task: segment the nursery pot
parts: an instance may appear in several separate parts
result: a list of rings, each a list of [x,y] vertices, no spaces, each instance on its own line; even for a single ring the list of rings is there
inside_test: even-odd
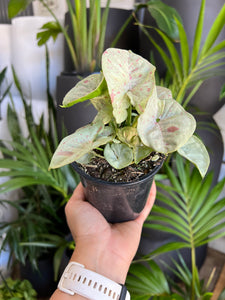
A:
[[[106,181],[92,177],[87,174],[79,167],[77,163],[72,163],[72,165],[75,170],[80,176],[81,181],[84,188],[85,197],[89,203],[99,210],[109,223],[116,223],[128,221],[136,219],[145,206],[146,202],[153,180],[154,176],[159,170],[163,164],[164,160],[162,160],[151,172],[136,181],[126,183],[126,182],[117,183],[111,182]]]

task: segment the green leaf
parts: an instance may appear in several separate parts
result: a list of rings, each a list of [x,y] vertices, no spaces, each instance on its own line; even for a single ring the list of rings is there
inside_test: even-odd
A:
[[[133,153],[131,148],[125,144],[121,143],[113,143],[111,144],[107,144],[104,149],[104,155],[105,159],[109,162],[110,165],[117,169],[121,169],[129,165],[133,162]]]
[[[8,6],[8,14],[9,18],[13,18],[14,17],[26,9],[29,4],[32,3],[33,0],[10,0]]]
[[[205,4],[205,0],[202,0],[201,5],[201,7],[199,13],[197,25],[195,31],[194,44],[193,42],[192,57],[191,66],[193,69],[196,64],[200,51],[201,41],[203,26],[204,22]]]
[[[59,33],[62,33],[61,28],[58,23],[58,22],[51,21],[43,25],[41,28],[42,31],[38,33],[37,34],[38,46],[41,46],[47,43],[48,40],[52,37],[54,41],[57,39]]]
[[[189,50],[189,46],[187,36],[184,28],[182,24],[179,20],[176,19],[176,22],[179,30],[180,42],[181,52],[182,56],[183,68],[183,75],[185,78],[188,74],[189,70],[189,56],[190,58]]]
[[[219,99],[221,100],[225,98],[225,84],[224,84],[221,89],[220,94],[220,95]]]
[[[176,17],[178,20],[182,20],[181,19],[177,11],[172,7],[166,4],[159,0],[152,0],[147,3],[148,10],[149,12],[155,20],[159,28],[163,31],[172,39],[176,41],[180,40],[179,39],[179,36],[177,24],[175,20]]]
[[[203,143],[196,136],[192,136],[187,142],[187,143],[180,148],[178,149],[178,153],[196,165],[202,177],[204,177],[207,171],[209,166],[210,160],[208,153]]]
[[[99,96],[104,97],[104,91],[106,91],[106,84],[104,78],[101,73],[97,74],[93,74],[78,82],[75,87],[70,90],[66,95],[63,100],[63,107],[69,107],[77,103],[85,101]]]
[[[99,122],[101,123],[96,123],[87,125],[79,129],[74,133],[64,138],[60,143],[54,154],[50,163],[49,169],[53,168],[57,168],[70,163],[76,161],[80,158],[94,149],[111,141],[114,137],[114,130],[110,127],[104,127],[103,123]]]
[[[215,42],[218,36],[223,28],[225,24],[225,4],[224,4],[214,22],[208,34],[204,44],[202,48],[202,50],[200,54],[200,57],[202,57],[207,54],[207,51],[209,51]]]
[[[131,265],[127,279],[126,284],[131,294],[137,295],[148,296],[147,299],[148,299],[152,296],[157,295],[157,296],[161,295],[165,296],[170,294],[169,285],[166,278],[164,274],[153,260],[146,263],[147,267],[141,264],[135,263]]]
[[[182,67],[180,58],[175,46],[171,40],[161,31],[157,29],[156,30],[161,37],[165,43],[168,49],[173,63],[175,68],[175,72],[178,80],[180,83],[182,80]]]

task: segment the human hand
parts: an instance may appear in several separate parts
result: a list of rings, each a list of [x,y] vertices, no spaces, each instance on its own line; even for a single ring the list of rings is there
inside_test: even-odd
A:
[[[156,187],[154,181],[146,203],[146,205],[136,220],[121,223],[111,224],[107,222],[100,212],[89,203],[85,201],[84,190],[81,184],[76,188],[71,198],[67,204],[65,210],[68,224],[75,241],[76,246],[73,254],[70,260],[83,264],[86,268],[104,276],[118,283],[124,284],[131,263],[137,250],[140,240],[143,223],[149,214],[154,203],[156,192]],[[83,299],[82,297],[78,299]]]
[[[85,200],[84,191],[81,184],[77,187],[66,206],[66,214],[68,224],[76,244],[76,248],[71,259],[72,261],[76,261],[82,264],[86,267],[119,283],[124,283],[131,262],[137,250],[139,243],[143,224],[151,209],[155,199],[156,190],[155,183],[153,183],[146,205],[142,212],[136,220],[127,222],[113,224],[109,224],[101,214],[101,213]]]

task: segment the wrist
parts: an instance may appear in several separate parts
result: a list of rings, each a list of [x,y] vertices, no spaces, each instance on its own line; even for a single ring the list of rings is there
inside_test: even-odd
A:
[[[124,262],[121,262],[118,258],[118,260],[113,259],[113,257],[109,254],[96,251],[96,249],[92,251],[91,252],[89,247],[89,249],[83,249],[85,248],[79,249],[77,246],[74,251],[70,261],[73,262],[78,262],[83,265],[88,269],[101,275],[106,277],[111,280],[121,284],[124,284],[126,280],[127,272],[128,274],[129,265]]]

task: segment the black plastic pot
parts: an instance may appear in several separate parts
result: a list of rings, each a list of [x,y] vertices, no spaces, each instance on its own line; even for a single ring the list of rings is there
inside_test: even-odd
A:
[[[71,164],[75,170],[80,175],[81,181],[84,187],[85,195],[86,199],[96,208],[101,212],[108,222],[112,223],[116,223],[128,221],[136,219],[145,206],[146,202],[153,180],[154,176],[159,170],[163,164],[163,159],[160,165],[156,166],[154,170],[137,181],[132,182],[128,183],[120,183],[108,182],[100,179],[94,178],[85,173],[75,162]]]

